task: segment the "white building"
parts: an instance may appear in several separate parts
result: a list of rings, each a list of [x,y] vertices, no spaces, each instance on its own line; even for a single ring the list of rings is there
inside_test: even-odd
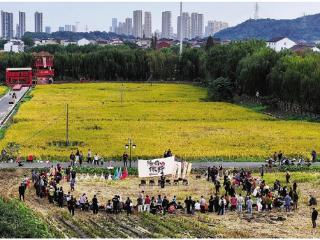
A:
[[[190,39],[191,37],[191,21],[189,13],[185,12],[183,12],[182,15],[182,38],[185,39]],[[178,16],[177,23],[177,38],[180,39],[180,16]]]
[[[20,52],[24,52],[24,42],[20,40],[12,40],[14,39],[11,40],[5,44],[4,45],[4,51],[7,52],[13,52],[17,53]]]
[[[17,37],[20,38],[23,36],[26,30],[26,16],[25,12],[20,12],[19,10],[19,21],[18,28]]]
[[[205,29],[205,35],[206,37],[210,36],[214,36],[213,35],[221,30],[222,30],[229,27],[228,23],[226,22],[219,21],[215,21],[209,20]]]
[[[163,38],[170,39],[172,38],[172,34],[171,29],[172,29],[171,22],[171,11],[164,11],[166,12],[162,12],[162,35],[161,37]]]
[[[144,15],[144,34],[145,38],[151,38],[152,32],[152,19],[151,12],[145,12]]]
[[[203,14],[193,13],[191,15],[191,38],[202,37],[203,35]]]
[[[35,12],[34,16],[35,20],[35,32],[43,32],[43,13],[39,12]]]
[[[128,36],[133,34],[132,31],[132,18],[126,18],[125,21],[125,35],[129,35]]]
[[[266,42],[268,47],[278,52],[285,49],[289,49],[296,45],[296,43],[288,38],[286,37],[276,37],[278,38],[274,38]]]
[[[116,29],[118,25],[117,22],[117,18],[112,18],[112,25],[111,32],[116,32]]]
[[[77,41],[77,43],[78,46],[83,46],[87,45],[91,43],[92,42],[84,38],[83,38]]]
[[[135,10],[137,11],[133,11],[133,36],[137,38],[142,38],[142,31],[143,33],[142,28],[142,10]]]

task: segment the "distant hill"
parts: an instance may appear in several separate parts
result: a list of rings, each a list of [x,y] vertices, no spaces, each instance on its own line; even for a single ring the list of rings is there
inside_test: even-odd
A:
[[[233,40],[250,39],[254,38],[255,39],[267,40],[275,37],[284,36],[289,38],[295,41],[299,41],[314,42],[320,40],[320,14],[316,14],[314,15],[310,15],[290,20],[260,19],[256,20],[250,19],[234,27],[232,27],[222,30],[214,35],[214,37],[225,39]]]

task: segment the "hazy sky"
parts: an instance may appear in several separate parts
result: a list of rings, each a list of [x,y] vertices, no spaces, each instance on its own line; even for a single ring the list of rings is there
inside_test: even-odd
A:
[[[175,33],[177,17],[179,14],[179,2],[164,2],[160,3],[152,2],[129,3],[121,2],[117,3],[113,2],[85,3],[86,2],[74,3],[43,3],[39,2],[35,3],[18,3],[0,2],[0,10],[8,11],[14,13],[14,27],[18,20],[18,11],[26,11],[26,24],[27,31],[34,31],[34,12],[37,11],[43,12],[43,27],[50,26],[52,31],[57,31],[59,26],[63,26],[66,24],[74,24],[79,21],[79,31],[84,31],[87,24],[89,31],[97,30],[104,31],[108,31],[111,24],[111,18],[116,17],[118,21],[123,21],[127,17],[132,17],[132,10],[152,11],[152,22],[153,32],[157,29],[161,30],[161,11],[172,11],[172,24]],[[229,2],[209,2],[199,3],[187,2],[183,4],[183,11],[203,13],[206,26],[208,20],[217,20],[226,21],[232,26],[240,23],[254,16],[254,2],[235,3]],[[305,14],[311,14],[320,13],[320,3],[313,2],[309,3],[287,2],[283,3],[271,2],[259,2],[259,18],[289,19],[299,17]]]

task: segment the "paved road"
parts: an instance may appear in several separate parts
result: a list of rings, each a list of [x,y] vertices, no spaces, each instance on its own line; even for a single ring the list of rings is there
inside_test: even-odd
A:
[[[10,96],[11,90],[0,99],[0,126],[6,117],[21,99],[26,92],[29,88],[28,87],[24,87],[19,91],[15,91],[17,98],[15,102],[15,104],[9,104],[9,100],[13,97]]]
[[[257,168],[261,167],[262,163],[263,162],[195,162],[192,164],[192,168],[195,169],[205,168],[215,166],[222,166],[225,168],[233,168],[231,167],[240,168]],[[32,163],[24,163],[22,167],[20,168],[43,168],[50,167],[51,165],[55,165],[58,163],[56,162],[50,163],[42,162],[36,162]],[[14,163],[0,163],[0,169],[11,168],[16,168],[18,164]],[[111,162],[111,166],[116,167],[124,166],[123,165],[123,163],[119,161],[115,161],[117,162]],[[67,162],[64,162],[60,163],[64,168],[68,166],[70,164]],[[105,162],[103,166],[94,166],[101,168],[109,166],[109,162]],[[83,166],[88,166],[92,167],[95,165],[84,163]],[[133,162],[131,167],[137,167],[137,162]],[[320,166],[320,162],[316,162],[318,163],[313,163],[314,166]]]

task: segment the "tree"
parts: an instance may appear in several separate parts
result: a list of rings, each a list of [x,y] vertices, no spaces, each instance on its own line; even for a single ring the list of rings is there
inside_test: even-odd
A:
[[[8,43],[7,42],[7,40],[0,39],[0,49],[3,49],[4,48],[4,44]]]
[[[252,54],[247,56],[240,61],[237,70],[238,75],[236,84],[240,89],[241,94],[243,92],[249,95],[254,96],[257,90],[263,95],[268,95],[270,92],[270,84],[268,80],[268,75],[270,74],[271,70],[276,63],[278,59],[277,53],[269,48],[264,47],[260,49]]]
[[[151,44],[150,48],[154,50],[156,50],[157,42],[157,37],[155,34],[151,39]]]
[[[213,45],[214,47],[214,43],[212,35],[211,37],[210,35],[207,39],[205,47],[206,50],[209,50]]]
[[[208,99],[215,101],[231,101],[233,97],[233,89],[232,82],[227,78],[220,77],[210,82],[209,81],[208,90]]]
[[[23,36],[22,39],[22,40],[26,46],[32,47],[34,44],[34,42],[32,38],[27,36]]]

